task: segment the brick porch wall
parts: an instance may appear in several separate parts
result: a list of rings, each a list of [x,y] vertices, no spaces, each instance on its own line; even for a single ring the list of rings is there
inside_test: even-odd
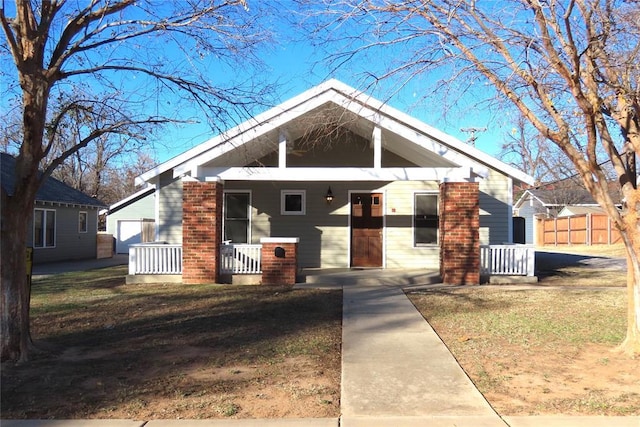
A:
[[[182,281],[186,284],[216,283],[219,279],[219,268],[220,248],[222,232],[222,218],[223,184],[216,182],[205,182],[183,181],[183,264]]]
[[[441,183],[440,188],[440,207],[439,218],[440,240],[440,274],[444,284],[467,285],[479,284],[480,280],[479,273],[480,267],[479,222],[479,210],[478,183],[458,182],[460,183]]]
[[[261,239],[262,249],[261,257],[262,267],[262,285],[294,285],[296,281],[298,238],[264,238]]]

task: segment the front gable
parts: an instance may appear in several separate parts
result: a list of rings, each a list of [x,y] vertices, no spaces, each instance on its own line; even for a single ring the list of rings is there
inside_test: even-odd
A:
[[[491,168],[519,182],[532,182],[530,177],[464,143],[335,80],[330,80],[200,145],[140,176],[138,180],[150,182],[164,172],[171,171],[174,178],[189,176],[201,180],[212,179],[235,180],[250,177],[257,180],[286,180],[304,175],[306,180],[318,180],[326,176],[330,167],[340,180],[356,181],[369,180],[459,180],[474,181],[486,178]]]

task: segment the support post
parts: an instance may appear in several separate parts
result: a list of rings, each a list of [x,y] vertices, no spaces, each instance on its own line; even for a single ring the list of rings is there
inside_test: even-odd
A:
[[[480,280],[479,208],[478,183],[460,182],[447,182],[440,185],[440,206],[439,217],[440,239],[440,273],[444,284],[469,285],[479,284]]]
[[[182,278],[184,284],[199,284],[219,282],[219,270],[220,248],[222,233],[222,214],[223,186],[221,182],[201,182],[193,180],[184,180],[183,185],[183,267]]]

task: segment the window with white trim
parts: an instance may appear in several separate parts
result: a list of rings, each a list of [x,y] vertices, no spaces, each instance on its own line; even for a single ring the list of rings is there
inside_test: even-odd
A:
[[[438,244],[438,230],[439,226],[438,207],[438,194],[434,193],[416,193],[414,196],[414,246],[420,246]]]
[[[281,215],[305,215],[306,211],[306,190],[281,190]]]
[[[88,213],[84,211],[80,211],[79,213],[78,220],[78,232],[81,233],[87,233],[88,229]]]
[[[249,192],[224,192],[224,218],[223,229],[224,240],[234,243],[250,243],[250,221],[251,205],[250,201],[251,195]]]
[[[36,248],[40,248],[55,247],[56,229],[56,211],[48,209],[34,209],[34,219],[33,246]]]

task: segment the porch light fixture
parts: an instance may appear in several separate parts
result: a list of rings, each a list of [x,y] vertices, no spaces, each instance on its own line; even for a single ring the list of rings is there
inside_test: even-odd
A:
[[[331,204],[333,200],[334,197],[332,192],[331,187],[328,187],[327,193],[326,193],[325,197],[327,204]]]

